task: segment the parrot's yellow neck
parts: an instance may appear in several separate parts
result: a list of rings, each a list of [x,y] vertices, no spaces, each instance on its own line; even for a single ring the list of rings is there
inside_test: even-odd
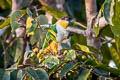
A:
[[[60,24],[65,30],[67,28],[69,23],[67,23],[69,22],[64,20],[60,20],[56,23]]]

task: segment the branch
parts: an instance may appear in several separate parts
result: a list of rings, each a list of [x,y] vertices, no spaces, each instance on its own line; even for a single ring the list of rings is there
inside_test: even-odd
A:
[[[95,34],[93,29],[93,25],[95,22],[97,13],[97,9],[96,0],[85,0],[86,11],[87,19],[87,26],[86,33],[87,45],[90,46],[91,46],[99,50],[100,50],[101,46],[100,42],[101,44],[101,40],[99,36],[98,37],[94,36]]]
[[[86,36],[86,34],[84,30],[81,30],[77,28],[68,27],[66,30],[70,32],[75,32],[73,33],[81,34],[85,36]]]
[[[86,26],[82,24],[81,23],[76,21],[75,24],[80,26],[85,29],[86,29]]]

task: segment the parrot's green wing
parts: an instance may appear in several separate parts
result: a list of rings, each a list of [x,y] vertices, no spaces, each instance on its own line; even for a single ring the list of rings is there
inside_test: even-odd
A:
[[[48,42],[50,42],[51,42],[52,38],[51,40],[51,36],[53,36],[51,32],[48,31],[46,34],[46,37],[42,47],[42,49],[44,49],[48,46]],[[56,26],[56,24],[53,25],[49,28],[54,31],[56,33],[57,33]],[[49,40],[50,41],[48,41],[48,40]]]

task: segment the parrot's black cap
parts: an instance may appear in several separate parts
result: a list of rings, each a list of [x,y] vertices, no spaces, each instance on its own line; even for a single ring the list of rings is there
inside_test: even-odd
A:
[[[61,18],[61,20],[65,20],[69,22],[69,26],[73,25],[74,23],[74,21],[71,17],[65,16]]]

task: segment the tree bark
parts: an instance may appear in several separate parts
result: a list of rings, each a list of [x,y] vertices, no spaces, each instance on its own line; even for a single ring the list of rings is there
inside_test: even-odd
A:
[[[96,0],[85,0],[86,11],[87,19],[87,24],[86,35],[87,41],[87,45],[91,46],[100,50],[101,44],[101,42],[100,37],[96,37],[93,29],[93,24],[95,21],[95,20],[97,13],[97,9]]]
[[[65,12],[64,7],[63,6],[65,1],[63,0],[39,0],[41,3],[42,4],[44,5],[52,8],[58,10]]]

